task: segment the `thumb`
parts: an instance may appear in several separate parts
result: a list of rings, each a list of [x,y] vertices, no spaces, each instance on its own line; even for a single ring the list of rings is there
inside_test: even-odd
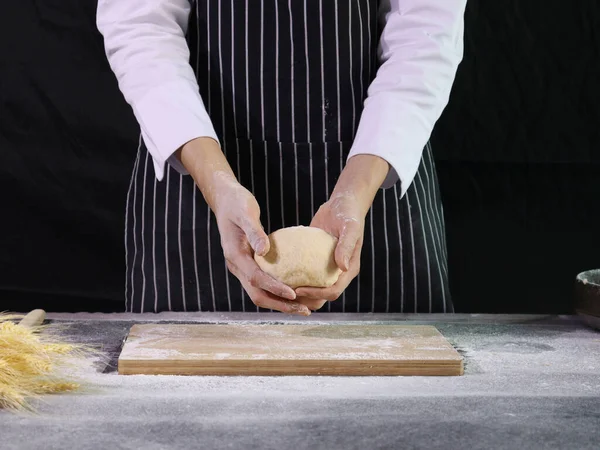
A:
[[[352,222],[345,225],[339,238],[335,251],[335,259],[337,266],[344,271],[348,271],[350,267],[350,261],[360,237],[360,227],[353,222]]]
[[[261,224],[258,219],[244,218],[241,222],[240,226],[244,232],[253,251],[260,256],[264,256],[269,252],[270,246],[270,241]]]

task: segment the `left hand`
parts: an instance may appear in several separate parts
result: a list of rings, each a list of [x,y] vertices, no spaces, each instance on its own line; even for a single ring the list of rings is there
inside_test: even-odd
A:
[[[300,287],[296,289],[297,297],[295,301],[303,304],[313,311],[319,309],[328,301],[336,300],[358,274],[360,269],[360,259],[363,242],[365,218],[376,194],[389,170],[389,164],[378,156],[359,154],[349,159],[337,182],[330,199],[319,208],[310,225],[324,230],[336,237],[338,241],[335,251],[335,260],[337,265],[343,271],[338,280],[332,287],[324,288]]]
[[[322,205],[315,215],[310,225],[324,230],[338,239],[334,255],[337,266],[343,271],[335,284],[330,287],[324,288],[301,287],[296,289],[297,296],[296,301],[305,305],[312,310],[318,310],[328,301],[336,300],[358,274],[360,269],[360,259],[363,241],[365,217],[356,198],[351,194],[334,194],[331,199]]]

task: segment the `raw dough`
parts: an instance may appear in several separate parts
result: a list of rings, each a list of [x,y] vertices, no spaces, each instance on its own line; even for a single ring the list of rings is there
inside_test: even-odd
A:
[[[334,251],[338,240],[323,230],[313,227],[296,226],[280,229],[270,234],[270,251],[263,257],[255,255],[256,262],[263,271],[292,288],[303,286],[318,287],[329,287],[335,283],[342,271],[338,267],[334,259]]]

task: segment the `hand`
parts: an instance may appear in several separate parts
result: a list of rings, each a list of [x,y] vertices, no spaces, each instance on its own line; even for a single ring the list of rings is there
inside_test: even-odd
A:
[[[310,225],[324,230],[338,238],[334,255],[337,266],[343,271],[335,284],[327,288],[301,287],[295,290],[298,297],[297,301],[302,303],[312,310],[318,310],[328,301],[336,300],[358,274],[360,269],[360,259],[363,241],[365,214],[361,209],[355,196],[351,194],[335,194],[319,208]]]
[[[290,287],[276,280],[261,270],[253,258],[253,252],[264,256],[269,250],[270,242],[260,222],[260,209],[253,195],[236,180],[216,141],[199,139],[186,144],[181,151],[181,161],[194,178],[215,215],[221,238],[221,242],[228,269],[238,278],[254,304],[260,307],[277,310],[286,313],[305,315],[310,315],[309,307],[294,301],[297,295]]]
[[[220,199],[215,209],[216,216],[221,238],[221,242],[228,268],[240,281],[255,305],[264,308],[268,308],[291,314],[309,315],[310,311],[305,305],[295,302],[296,294],[292,289],[263,272],[256,263],[253,257],[253,252],[264,256],[269,250],[269,240],[260,223],[260,210],[255,198],[235,180],[223,181],[218,195]]]
[[[389,165],[385,160],[373,155],[364,155],[360,154],[350,158],[339,179],[330,199],[319,208],[310,225],[323,229],[338,238],[334,256],[337,265],[343,271],[338,280],[333,286],[326,288],[301,287],[295,290],[298,297],[297,301],[314,310],[321,308],[326,301],[336,300],[358,274],[360,269],[360,259],[363,241],[365,218],[376,194],[389,170]]]

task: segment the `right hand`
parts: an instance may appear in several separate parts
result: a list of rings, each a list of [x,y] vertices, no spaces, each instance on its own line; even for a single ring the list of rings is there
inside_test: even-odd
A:
[[[215,183],[216,195],[217,199],[213,208],[216,218],[221,237],[221,243],[228,268],[239,280],[255,305],[264,308],[277,310],[286,313],[304,315],[310,315],[310,310],[304,305],[295,301],[296,297],[294,290],[263,272],[254,260],[253,253],[263,256],[269,251],[270,245],[269,239],[260,222],[260,211],[259,206],[254,196],[231,176],[216,175],[220,179]]]
[[[269,251],[270,242],[260,222],[260,208],[254,196],[237,181],[217,142],[209,138],[199,138],[191,141],[183,146],[178,156],[183,164],[193,177],[216,218],[221,238],[221,242],[228,269],[237,277],[255,305],[263,308],[272,309],[286,313],[310,316],[310,308],[296,301],[296,292],[288,286],[276,280],[261,270],[254,259],[254,252],[263,256]]]

